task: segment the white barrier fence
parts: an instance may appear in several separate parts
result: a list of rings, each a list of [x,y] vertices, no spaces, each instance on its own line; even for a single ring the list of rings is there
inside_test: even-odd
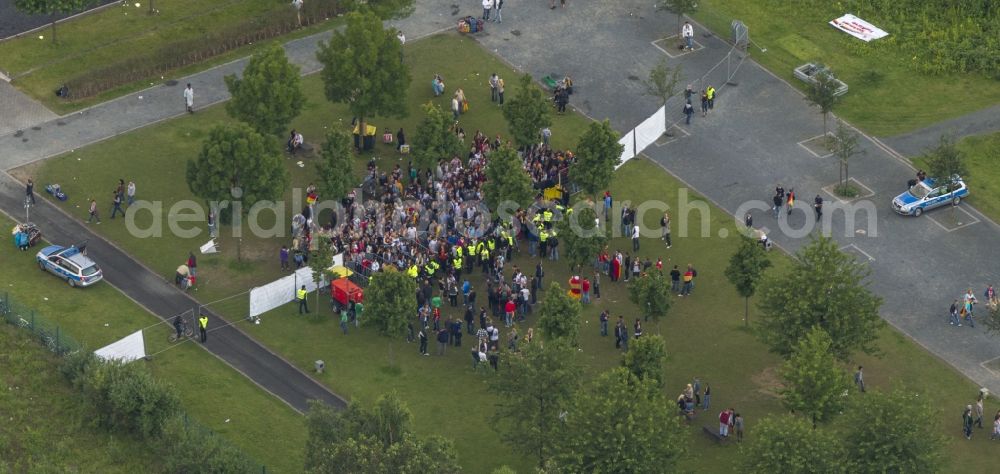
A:
[[[318,285],[313,278],[313,270],[307,266],[297,270],[292,274],[262,286],[250,289],[249,317],[256,317],[280,306],[292,302],[295,298],[296,292],[303,284],[310,293],[329,282],[324,278]],[[333,257],[333,267],[343,266],[343,255],[339,254]]]

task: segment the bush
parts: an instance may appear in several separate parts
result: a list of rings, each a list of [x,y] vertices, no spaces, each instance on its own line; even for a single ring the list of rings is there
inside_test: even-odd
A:
[[[165,425],[163,440],[160,444],[162,448],[165,471],[177,473],[209,472],[218,474],[260,472],[260,467],[240,451],[212,432],[199,426],[190,424],[185,416],[175,416]]]
[[[91,406],[96,424],[110,430],[123,430],[143,438],[152,438],[160,435],[167,420],[179,413],[180,401],[172,387],[157,380],[144,368],[136,364],[125,364],[121,362],[104,362],[89,352],[81,351],[67,357],[60,369],[74,387],[82,391],[85,400]]]
[[[299,28],[293,8],[289,8],[263,17],[249,20],[201,37],[175,41],[145,54],[139,54],[77,76],[66,81],[68,99],[77,100],[91,97],[120,86],[162,75],[174,70],[210,59],[246,45],[271,39],[288,33]],[[341,13],[338,0],[312,0],[305,2],[300,16],[303,27],[319,23]]]
[[[841,197],[852,198],[858,196],[859,190],[855,187],[849,184],[843,184],[835,186],[835,194]]]

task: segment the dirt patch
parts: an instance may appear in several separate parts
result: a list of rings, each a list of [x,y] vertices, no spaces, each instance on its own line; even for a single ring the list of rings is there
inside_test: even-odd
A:
[[[761,372],[751,377],[752,382],[757,386],[757,392],[776,398],[780,398],[780,391],[784,388],[779,375],[777,367],[768,367]]]
[[[6,171],[12,176],[23,183],[25,183],[29,177],[33,176],[38,170],[43,162],[44,161],[36,161],[36,162]],[[43,190],[44,184],[40,185],[36,181],[36,193]]]

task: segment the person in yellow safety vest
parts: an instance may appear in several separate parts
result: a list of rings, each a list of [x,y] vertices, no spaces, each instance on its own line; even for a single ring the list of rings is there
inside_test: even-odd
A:
[[[486,248],[486,243],[485,241],[481,241],[477,244],[476,248],[476,252],[478,253],[482,253]]]
[[[410,277],[415,278],[417,278],[419,273],[419,269],[418,269],[417,265],[413,264],[407,271],[407,273]]]
[[[546,209],[543,213],[543,218],[544,222],[549,223],[552,221],[553,213],[550,209]]]
[[[492,238],[492,237],[487,241],[487,245],[490,251],[491,251],[495,250],[496,242],[495,244],[495,239]]]
[[[460,271],[462,268],[463,261],[462,257],[458,256],[452,260],[453,267],[456,271]]]
[[[427,276],[433,276],[435,270],[432,264],[431,263],[427,263],[424,267],[425,273],[426,271]]]
[[[537,226],[541,221],[542,217],[540,212],[536,212],[532,218],[532,222]]]
[[[480,254],[480,262],[484,271],[487,269],[490,258],[490,251],[487,249],[483,249]]]
[[[463,256],[463,247],[460,245],[456,245],[455,248],[455,255],[460,258]]]
[[[471,240],[467,247],[467,252],[469,256],[474,258],[477,254],[477,249],[478,251],[476,244],[473,242]]]
[[[199,318],[199,323],[200,340],[203,344],[207,341],[207,332],[208,316],[202,313]]]
[[[297,290],[296,294],[296,298],[299,303],[299,314],[303,314],[303,312],[307,314],[309,313],[307,302],[307,293],[305,285],[302,285],[300,289]]]
[[[514,245],[514,241],[513,236],[508,233],[504,233],[506,234],[505,236],[507,243],[509,247],[513,247]]]
[[[549,236],[549,231],[542,229],[539,234],[539,239],[540,243],[545,244]]]

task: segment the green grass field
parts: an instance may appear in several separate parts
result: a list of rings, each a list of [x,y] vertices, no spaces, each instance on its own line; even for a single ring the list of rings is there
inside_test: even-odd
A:
[[[991,134],[972,136],[961,139],[957,144],[958,149],[962,152],[969,172],[964,178],[970,189],[970,196],[966,201],[974,206],[980,211],[995,221],[1000,223],[1000,170],[997,166],[1000,161],[1000,132]],[[927,169],[926,161],[918,157],[913,160],[915,166]]]
[[[3,421],[0,425],[0,472],[101,472],[112,473],[157,472],[155,450],[127,437],[110,434],[89,424],[89,417],[83,407],[80,395],[73,390],[57,370],[60,360],[24,331],[0,322],[0,411],[3,415]]]
[[[768,51],[762,52],[755,46],[750,46],[751,57],[777,75],[800,89],[805,85],[791,74],[794,68],[807,62],[819,62],[831,68],[837,77],[849,85],[849,91],[833,112],[870,134],[881,136],[895,135],[984,108],[1000,102],[1000,90],[996,80],[977,74],[926,75],[915,71],[907,64],[909,59],[893,46],[895,39],[892,35],[875,43],[870,53],[863,53],[858,40],[830,26],[829,21],[845,13],[839,3],[829,2],[826,8],[802,8],[798,3],[760,0],[707,0],[699,3],[699,10],[693,17],[723,38],[729,38],[731,21],[738,18],[749,27],[749,36],[756,45]]]
[[[125,2],[56,26],[58,44],[51,42],[51,29],[44,29],[34,34],[0,43],[0,70],[14,79],[13,84],[57,113],[62,114],[81,109],[162,82],[162,78],[155,78],[110,90],[90,99],[68,102],[55,96],[53,92],[69,79],[89,70],[94,70],[131,56],[146,53],[172,41],[203,36],[250,19],[290,11],[290,2],[270,0],[223,0],[214,4],[195,0],[160,0],[155,3],[159,14],[147,15],[147,2]],[[303,28],[285,36],[234,50],[201,63],[173,71],[166,79],[185,76],[212,66],[242,57],[273,41],[283,42],[334,27],[338,22],[334,21]]]
[[[318,359],[325,360],[328,368],[318,379],[346,398],[370,401],[388,389],[397,390],[413,411],[417,432],[442,434],[454,439],[461,465],[469,472],[488,472],[502,463],[528,473],[534,464],[500,443],[486,421],[495,408],[482,374],[473,374],[467,347],[450,349],[445,357],[419,357],[415,345],[383,338],[364,328],[343,336],[328,312],[300,318],[290,304],[264,315],[261,326],[247,326],[247,331],[306,371]],[[692,424],[692,451],[681,467],[684,472],[729,472],[739,453],[732,447],[720,447],[700,434],[701,424],[713,425],[720,408],[730,405],[745,415],[750,437],[756,419],[783,411],[776,395],[778,357],[769,354],[743,325],[743,303],[722,274],[737,243],[734,219],[711,205],[708,215],[692,212],[689,229],[698,230],[704,220],[708,233],[681,238],[675,229],[675,244],[669,251],[656,239],[643,239],[640,256],[663,257],[665,265],[694,263],[700,270],[696,290],[691,298],[678,299],[658,330],[667,340],[666,394],[674,397],[695,375],[713,387],[713,409]],[[61,182],[72,200],[61,205],[80,219],[85,215],[80,205],[88,194],[106,195],[119,177],[137,180],[140,198],[173,201],[190,198],[182,173],[184,163],[196,154],[207,127],[226,118],[219,107],[198,114],[148,127],[18,171],[18,175],[34,175],[37,183]],[[960,408],[973,400],[977,386],[895,331],[886,328],[881,339],[883,358],[861,357],[851,363],[864,363],[869,386],[882,389],[901,382],[930,394],[951,393],[938,414],[949,436],[946,472],[984,472],[991,464],[981,453],[987,441],[979,435],[971,443],[959,438]],[[462,121],[470,137],[477,127],[491,134],[506,132],[499,110],[488,103],[485,79],[495,68],[512,85],[513,73],[471,41],[444,35],[406,45],[414,80],[407,103],[412,110],[431,98],[428,78],[441,71],[450,90],[460,83],[470,97],[473,111]],[[207,302],[232,295],[278,277],[277,248],[288,240],[244,238],[244,252],[251,264],[234,266],[234,245],[222,228],[222,256],[201,259],[198,298]],[[602,297],[583,313],[580,359],[589,377],[621,363],[612,338],[600,338],[597,317],[602,307],[633,320],[636,313],[623,283],[613,284],[606,278],[602,280]],[[616,200],[637,203],[658,199],[676,209],[681,183],[652,163],[640,158],[619,169],[611,189]],[[186,240],[171,236],[158,239],[130,238],[120,223],[107,220],[95,229],[168,277],[184,256],[205,238]],[[308,77],[305,86],[311,105],[293,125],[303,131],[308,142],[317,143],[325,126],[344,126],[344,109],[324,103],[317,77]],[[570,147],[586,123],[580,116],[557,116],[554,137],[556,147]],[[247,314],[247,297],[242,296],[211,306],[234,320]],[[546,261],[547,281],[565,282],[569,276],[567,264]],[[300,169],[289,159],[294,185],[301,186],[311,179],[311,159]],[[413,130],[419,114],[402,121],[372,119],[381,128]],[[380,145],[375,152],[383,168],[399,162],[393,150]],[[777,252],[771,254],[778,272],[787,265],[788,259]],[[629,251],[631,243],[619,237],[610,247]],[[656,229],[656,211],[645,214],[646,225]],[[451,54],[445,66],[437,53],[445,46]],[[535,263],[521,257],[513,263],[532,269]],[[459,316],[457,311],[445,307],[445,316]],[[658,329],[647,323],[647,333]],[[723,229],[731,238],[718,237]]]
[[[294,472],[301,467],[306,434],[303,417],[201,348],[193,341],[180,343],[154,357],[152,361],[134,362],[145,364],[159,377],[173,384],[178,390],[185,411],[194,419],[226,437],[257,461],[278,472]],[[0,252],[0,266],[11,270],[18,269],[16,278],[7,281],[0,290],[22,305],[34,309],[40,317],[60,326],[61,331],[92,350],[103,346],[142,328],[147,328],[157,323],[157,319],[106,283],[83,289],[70,288],[52,275],[39,271],[34,261],[34,252],[20,252],[6,244]],[[167,337],[172,328],[165,323],[144,331],[147,355],[168,349]],[[49,365],[47,358],[45,367],[41,372],[61,380],[54,358]],[[58,431],[53,439],[37,434],[39,443],[59,444]],[[0,217],[0,228],[9,229],[14,224],[5,217]],[[95,472],[101,469],[84,469],[80,472]],[[109,455],[114,453],[114,445],[109,445]],[[9,393],[5,389],[0,397]]]

